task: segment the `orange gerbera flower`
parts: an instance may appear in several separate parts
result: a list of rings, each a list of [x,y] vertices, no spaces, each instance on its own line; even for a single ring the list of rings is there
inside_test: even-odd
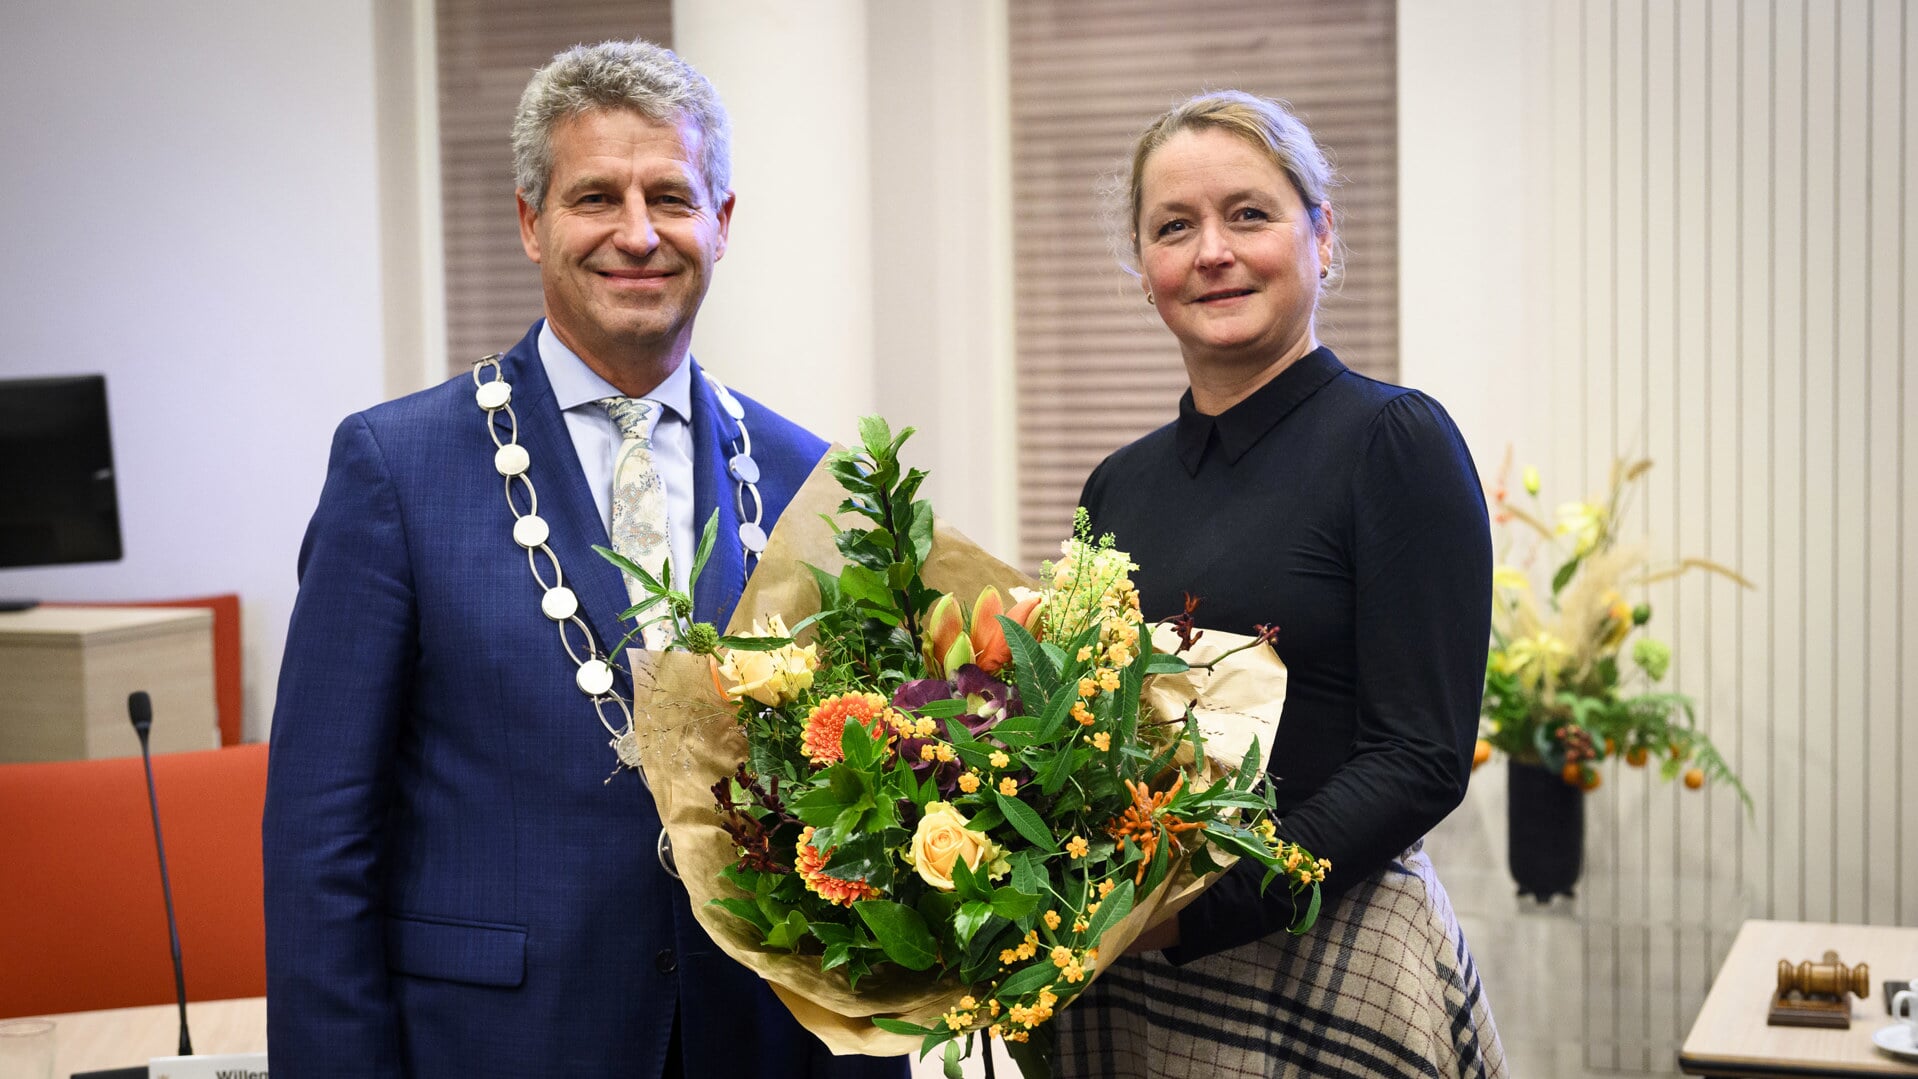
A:
[[[832,903],[849,907],[859,900],[879,898],[882,893],[864,880],[842,880],[822,873],[837,847],[821,852],[809,844],[816,829],[809,826],[802,831],[798,844],[795,868],[807,888]]]
[[[847,692],[821,701],[807,716],[802,740],[804,749],[816,765],[832,764],[843,759],[841,740],[845,725],[849,718],[858,720],[876,738],[889,737],[886,699],[875,693]]]

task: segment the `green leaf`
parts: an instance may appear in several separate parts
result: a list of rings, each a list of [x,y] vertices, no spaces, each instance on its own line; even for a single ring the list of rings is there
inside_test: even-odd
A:
[[[1098,911],[1094,914],[1088,926],[1086,940],[1096,942],[1108,928],[1131,912],[1134,902],[1134,886],[1132,881],[1125,880],[1101,901]],[[1162,862],[1167,860],[1162,858],[1155,861]]]
[[[1018,892],[1040,895],[1046,887],[1046,876],[1042,866],[1043,856],[1040,852],[1028,850],[1019,852],[1010,858],[1012,866],[1011,887]]]
[[[937,720],[945,720],[964,714],[968,708],[964,699],[956,698],[948,698],[929,702],[912,710],[914,714]],[[968,730],[967,739],[972,740]]]
[[[1040,961],[1026,967],[1003,980],[993,997],[1003,1002],[1014,1002],[1051,984],[1060,973],[1049,961]]]
[[[736,650],[756,652],[772,651],[794,643],[791,637],[762,637],[723,635],[718,638],[718,645],[729,650]]]
[[[1027,715],[1003,720],[992,728],[988,734],[1010,748],[1020,748],[1032,745],[1036,741],[1039,730],[1039,720],[1035,717]]]
[[[828,945],[843,943],[849,945],[853,942],[853,930],[848,926],[837,923],[814,921],[809,926],[809,930],[815,938]]]
[[[935,1028],[921,1026],[901,1020],[875,1015],[872,1019],[873,1024],[883,1030],[893,1033],[912,1036],[921,1036],[939,1033]]]
[[[820,594],[822,614],[839,606],[839,589],[837,577],[818,567],[806,563],[806,567],[812,574]],[[796,633],[799,627],[792,627]]]
[[[715,509],[709,516],[697,545],[688,584],[688,591],[691,591],[696,584],[708,560],[715,541],[719,512]]]
[[[848,599],[868,601],[884,607],[890,607],[892,601],[888,584],[880,573],[860,565],[848,565],[841,570],[838,579],[839,590]]]
[[[929,556],[933,541],[935,519],[931,504],[928,500],[911,503],[912,521],[908,534],[915,561],[923,565]],[[911,497],[909,492],[904,492],[907,498]]]
[[[800,911],[790,911],[783,922],[775,923],[766,935],[765,946],[786,950],[794,950],[807,932],[807,919]]]
[[[960,901],[956,893],[934,890],[929,890],[921,896],[915,907],[928,925],[946,925],[952,921]]]
[[[953,926],[956,940],[961,947],[967,946],[975,933],[991,919],[993,912],[991,903],[974,900],[961,905],[954,919]]]
[[[1058,671],[1039,644],[1025,628],[1004,615],[998,615],[998,619],[1013,657],[1016,677],[1022,698],[1028,702],[1047,700],[1054,690],[1059,676]]]
[[[891,885],[894,871],[892,848],[903,844],[909,836],[904,829],[890,828],[876,832],[856,835],[834,848],[831,860],[821,871],[824,875],[842,880],[863,880],[884,891]]]
[[[996,792],[997,803],[1007,820],[1018,833],[1036,847],[1049,853],[1057,853],[1056,839],[1037,812],[1015,797]]]
[[[984,901],[990,898],[990,885],[983,871],[976,871],[961,857],[953,862],[952,875],[955,894],[963,901],[979,900]]]
[[[1059,749],[1040,771],[1039,780],[1042,793],[1048,796],[1056,795],[1064,784],[1073,775],[1075,764],[1081,757],[1081,752],[1068,743],[1067,747]]]
[[[1249,790],[1259,777],[1259,761],[1260,745],[1256,735],[1252,740],[1238,769],[1234,774],[1231,784],[1235,790]]]
[[[947,1042],[944,1051],[942,1072],[944,1079],[964,1079],[961,1063],[962,1057],[960,1049],[960,1044],[956,1039]]]
[[[1015,921],[1037,910],[1042,901],[1040,896],[1021,891],[1014,887],[1001,887],[993,890],[990,904],[993,914],[1010,921]]]
[[[1218,871],[1219,867],[1212,857],[1210,845],[1201,845],[1193,851],[1188,864],[1190,872],[1196,877],[1202,877]]]
[[[1564,563],[1554,575],[1551,584],[1551,592],[1554,597],[1568,584],[1580,564],[1580,558],[1573,558]]]
[[[869,454],[877,459],[888,455],[892,448],[893,435],[886,420],[880,415],[868,415],[860,418],[857,424],[862,444]]]
[[[641,582],[650,593],[663,593],[667,590],[655,577],[639,564],[611,549],[600,545],[594,545],[593,549],[623,572]]]
[[[710,900],[711,905],[716,906],[752,924],[764,935],[772,929],[772,923],[753,901],[739,898],[724,897]]]
[[[1042,743],[1053,743],[1057,741],[1071,715],[1073,704],[1079,699],[1076,685],[1068,682],[1058,686],[1052,698],[1048,701],[1041,717],[1037,740]]]
[[[854,903],[854,909],[871,931],[888,959],[909,970],[923,971],[932,967],[936,957],[936,944],[925,922],[917,911],[900,903],[883,900],[863,900]]]
[[[876,742],[864,724],[856,719],[845,723],[842,729],[842,753],[845,764],[853,768],[864,770],[871,768],[877,759]]]
[[[1189,663],[1181,657],[1167,653],[1155,652],[1150,654],[1144,673],[1149,676],[1156,675],[1183,673],[1191,669]]]
[[[1320,911],[1322,899],[1321,888],[1315,883],[1310,889],[1310,899],[1306,910],[1288,927],[1288,931],[1294,935],[1301,935],[1310,930],[1315,923]]]
[[[790,810],[804,823],[819,828],[829,825],[857,799],[848,800],[829,786],[821,786],[802,794],[788,803]]]

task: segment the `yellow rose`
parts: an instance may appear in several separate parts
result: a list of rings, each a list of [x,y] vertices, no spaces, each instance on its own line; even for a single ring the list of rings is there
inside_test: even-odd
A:
[[[816,646],[790,644],[771,651],[727,650],[725,662],[717,667],[718,674],[731,683],[730,688],[721,688],[728,699],[749,697],[767,706],[776,707],[791,703],[813,685],[813,673],[817,667]],[[787,637],[791,634],[780,616],[772,615],[764,626],[755,620],[750,637]]]
[[[968,829],[969,819],[947,802],[928,802],[905,857],[925,882],[941,891],[951,891],[955,887],[952,877],[954,864],[962,858],[973,872],[978,873],[983,865],[990,879],[997,879],[1011,870],[1004,851],[983,833]]]

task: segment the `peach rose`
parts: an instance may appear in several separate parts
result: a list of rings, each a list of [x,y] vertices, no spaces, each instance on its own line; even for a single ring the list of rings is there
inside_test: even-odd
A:
[[[954,863],[963,858],[970,870],[977,874],[983,865],[989,879],[997,879],[1010,871],[1010,865],[1004,851],[983,833],[968,828],[969,820],[949,803],[935,801],[928,804],[914,834],[906,858],[925,882],[939,890],[950,891],[955,887],[952,877]]]

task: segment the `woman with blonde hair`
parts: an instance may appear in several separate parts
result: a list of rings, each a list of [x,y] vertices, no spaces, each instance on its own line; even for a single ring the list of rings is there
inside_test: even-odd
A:
[[[1186,593],[1201,599],[1199,623],[1249,635],[1260,624],[1281,627],[1274,646],[1289,668],[1289,691],[1271,759],[1282,836],[1331,861],[1319,924],[1302,938],[1285,933],[1296,913],[1284,888],[1261,894],[1258,874],[1242,863],[1173,920],[1146,936],[1059,1019],[1058,1075],[1156,1078],[1183,1076],[1504,1077],[1504,1054],[1469,951],[1420,839],[1462,800],[1470,768],[1489,630],[1491,552],[1486,512],[1470,454],[1452,421],[1429,396],[1355,374],[1317,341],[1315,320],[1321,290],[1338,266],[1330,167],[1308,130],[1282,103],[1229,90],[1197,96],[1160,116],[1137,141],[1128,188],[1130,243],[1146,298],[1179,343],[1190,386],[1175,422],[1113,453],[1092,473],[1081,496],[1096,534],[1110,532],[1143,568],[1135,576],[1149,620],[1180,614]]]

